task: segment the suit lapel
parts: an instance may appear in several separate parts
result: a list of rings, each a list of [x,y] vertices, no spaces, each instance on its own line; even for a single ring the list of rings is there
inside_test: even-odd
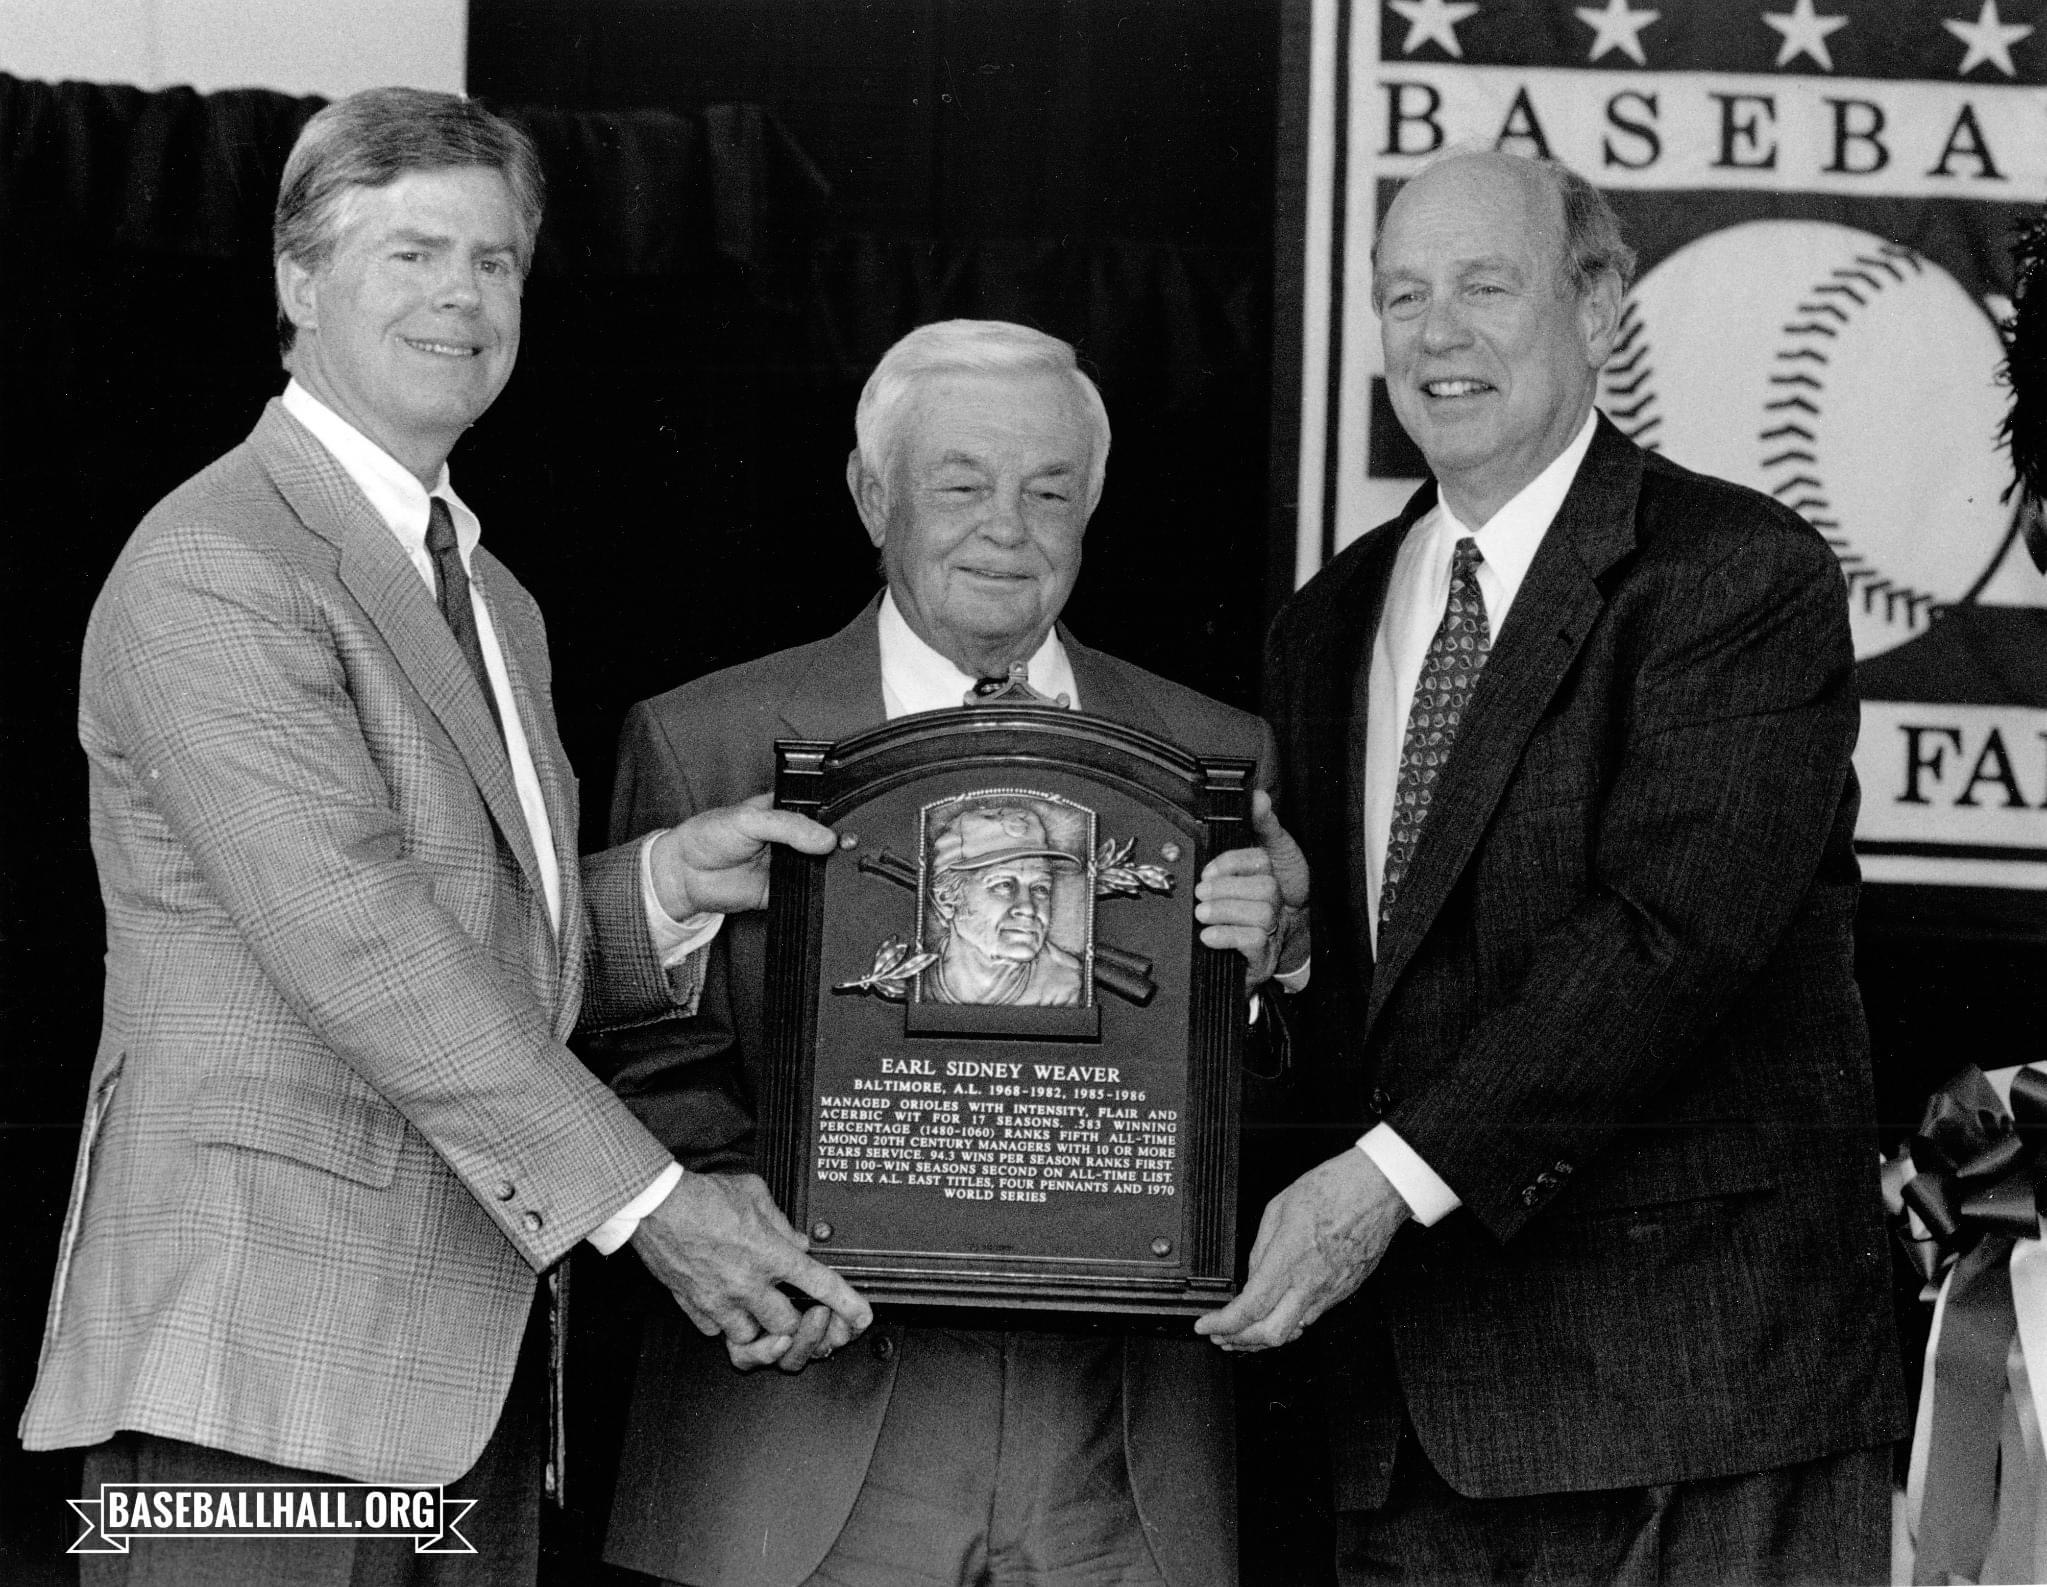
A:
[[[258,425],[251,441],[276,485],[308,529],[337,548],[339,577],[379,633],[456,748],[537,895],[541,893],[538,865],[501,738],[464,657],[424,582],[388,528],[332,456],[273,400]]]
[[[547,991],[559,1025],[557,1037],[565,1040],[581,1002],[587,925],[581,899],[580,816],[576,781],[560,740],[550,704],[534,684],[545,672],[545,635],[525,622],[523,605],[509,597],[510,572],[489,552],[479,548],[472,569],[490,610],[526,743],[548,816],[560,891],[561,923],[556,932],[540,917],[532,928],[540,940],[532,944],[537,962],[548,965]],[[531,878],[536,892],[542,885],[536,874]],[[520,830],[529,832],[521,810]]]
[[[1089,714],[1108,718],[1171,741],[1167,724],[1147,694],[1125,675],[1122,667],[1111,658],[1079,642],[1062,624],[1058,631],[1073,672],[1080,708]]]
[[[877,595],[862,612],[818,649],[807,669],[793,677],[779,708],[781,719],[793,738],[830,742],[884,723],[886,714],[881,682]]]
[[[1480,678],[1406,870],[1400,901],[1382,936],[1367,1024],[1379,1011],[1464,870],[1520,761],[1530,736],[1606,604],[1596,578],[1634,546],[1633,517],[1640,486],[1641,460],[1638,452],[1603,416],[1579,473],[1534,558]]]

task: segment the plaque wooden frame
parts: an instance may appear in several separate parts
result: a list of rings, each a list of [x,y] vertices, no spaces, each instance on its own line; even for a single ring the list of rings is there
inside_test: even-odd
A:
[[[1185,1317],[1215,1308],[1234,1295],[1241,1057],[1246,1021],[1242,958],[1200,945],[1191,890],[1212,856],[1250,843],[1250,760],[1195,756],[1143,731],[1082,713],[1019,703],[919,714],[836,743],[778,741],[775,802],[839,829],[841,849],[819,858],[778,847],[772,862],[759,1162],[770,1190],[818,1255],[878,1302]],[[1047,858],[1051,942],[1070,999],[1078,961],[1088,985],[1069,1007],[968,1006],[947,996],[948,962],[924,942],[939,861],[998,841]],[[1065,830],[1065,806],[1086,811],[1087,862]],[[1079,870],[1087,897],[1085,938],[1071,879]],[[916,876],[895,845],[917,842]],[[1109,939],[1134,932],[1145,953]],[[1045,1075],[1111,1078],[1089,1086]]]

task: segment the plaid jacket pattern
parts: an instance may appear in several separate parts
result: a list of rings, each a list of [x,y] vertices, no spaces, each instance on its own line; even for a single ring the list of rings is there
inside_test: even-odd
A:
[[[273,401],[249,440],[164,499],[129,540],[94,607],[84,650],[80,720],[108,945],[103,1024],[36,1385],[20,1430],[30,1449],[89,1444],[131,1428],[359,1480],[449,1481],[471,1466],[497,1419],[539,1273],[648,1184],[668,1154],[563,1045],[576,1024],[651,1018],[694,994],[662,973],[646,929],[632,847],[578,860],[576,786],[554,725],[544,628],[534,600],[488,552],[476,556],[559,845],[563,924],[551,930],[528,829],[487,706],[423,580],[333,457]]]

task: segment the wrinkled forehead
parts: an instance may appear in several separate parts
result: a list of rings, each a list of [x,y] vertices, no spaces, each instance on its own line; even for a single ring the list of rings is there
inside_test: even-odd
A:
[[[1027,857],[993,864],[982,869],[982,886],[991,888],[1006,882],[1017,882],[1027,885],[1051,882],[1053,874],[1051,862],[1043,857]]]
[[[1564,220],[1561,196],[1533,165],[1509,156],[1461,156],[1426,169],[1403,186],[1389,208],[1373,250],[1375,273],[1381,276],[1467,268],[1487,263],[1511,263],[1531,271],[1563,265]]]
[[[1092,449],[1091,427],[1076,382],[1063,372],[1044,370],[1005,372],[943,370],[919,377],[907,408],[901,457],[913,466],[928,467],[947,460],[1004,461],[1040,468],[1086,469]]]
[[[484,234],[464,238],[474,244],[512,249],[524,264],[529,258],[533,241],[530,216],[523,212],[505,173],[496,166],[480,165],[421,166],[402,171],[383,183],[350,183],[337,191],[328,216],[329,235],[336,243],[348,240],[364,225],[370,228],[365,237],[400,230],[432,235],[480,229]]]

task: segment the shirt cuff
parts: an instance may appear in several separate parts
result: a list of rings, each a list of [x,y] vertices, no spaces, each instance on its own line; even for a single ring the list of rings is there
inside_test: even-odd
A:
[[[1388,1124],[1377,1124],[1357,1142],[1357,1149],[1373,1162],[1407,1204],[1415,1223],[1427,1228],[1462,1205],[1461,1199]]]
[[[661,906],[652,875],[651,848],[661,834],[657,832],[648,836],[641,846],[639,863],[642,900],[659,962],[663,969],[671,969],[713,941],[725,917],[720,913],[700,911],[678,923]]]
[[[659,1207],[680,1181],[684,1170],[672,1161],[643,1192],[587,1236],[588,1242],[607,1257],[625,1244],[635,1233],[641,1221]]]

